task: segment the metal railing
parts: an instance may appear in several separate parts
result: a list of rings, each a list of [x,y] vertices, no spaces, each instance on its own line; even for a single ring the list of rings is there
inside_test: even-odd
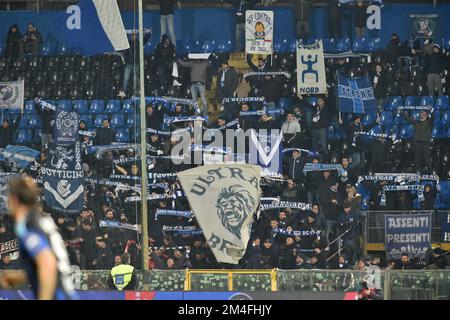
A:
[[[203,270],[187,270],[169,271],[165,270],[137,271],[138,281],[137,291],[176,291],[229,292],[266,292],[270,291],[289,292],[344,293],[355,293],[361,289],[361,283],[363,279],[370,281],[370,285],[378,289],[384,299],[397,300],[450,300],[450,270],[381,270],[377,273],[371,274],[355,270]],[[109,276],[109,271],[105,270],[89,271],[78,271],[73,273],[76,290],[88,291],[108,291],[107,281]],[[17,289],[26,289],[26,287],[14,288]]]

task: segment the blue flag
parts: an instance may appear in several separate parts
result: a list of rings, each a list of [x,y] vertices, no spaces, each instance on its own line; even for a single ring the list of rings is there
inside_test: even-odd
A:
[[[78,141],[78,134],[79,114],[75,112],[68,112],[57,108],[55,117],[54,136],[56,144],[61,145],[68,145],[73,144]]]
[[[371,85],[367,76],[355,78],[347,78],[345,74],[337,71],[338,81],[338,99],[339,111],[345,113],[353,113],[357,114],[374,113],[376,112],[377,105],[372,85]]]
[[[81,0],[78,5],[70,5],[65,12],[65,23],[64,27],[65,35],[65,39],[69,47],[79,48],[83,48],[83,54],[89,56],[109,52],[124,50],[129,48],[129,44],[117,2],[116,0]]]
[[[81,163],[81,152],[80,143],[78,142],[69,146],[61,146],[53,144],[49,145],[49,152],[46,164],[42,169],[42,175],[44,186],[44,195],[47,206],[57,213],[72,214],[78,214],[81,210],[83,206],[84,178],[84,174]]]
[[[16,163],[18,167],[24,168],[28,168],[33,161],[40,155],[40,151],[28,147],[22,146],[18,146],[8,145],[4,150],[3,154],[5,161],[10,161]]]
[[[259,130],[259,132],[253,131],[250,137],[249,154],[249,163],[259,165],[262,169],[262,175],[276,175],[282,172],[282,154],[283,148],[282,139],[283,137],[281,131],[274,129],[270,130]]]

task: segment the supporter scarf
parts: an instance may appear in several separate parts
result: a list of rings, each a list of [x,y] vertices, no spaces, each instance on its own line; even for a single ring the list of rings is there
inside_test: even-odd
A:
[[[305,153],[310,156],[317,156],[318,154],[318,152],[317,151],[313,151],[305,149],[297,148],[287,148],[282,151],[284,153],[291,152],[297,150],[301,152],[301,153]]]
[[[110,144],[112,145],[91,146],[90,145],[87,149],[87,154],[91,154],[95,153],[96,158],[99,159],[107,152],[112,151],[117,151],[131,149],[136,150],[134,151],[141,149],[139,148],[141,147],[136,144]]]
[[[222,103],[226,103],[233,102],[231,103],[249,102],[264,102],[266,98],[262,97],[225,97]]]
[[[146,97],[145,99],[147,103],[153,103],[157,102],[170,103],[170,102],[184,104],[192,106],[195,109],[196,113],[200,113],[200,108],[198,102],[195,101],[190,99],[186,99],[170,97],[165,96],[163,97]],[[139,101],[139,97],[135,97],[135,100]]]
[[[41,106],[41,108],[47,108],[53,111],[56,111],[56,106],[50,103],[39,98],[36,98],[34,99],[35,103],[42,105]]]
[[[173,232],[174,234],[183,235],[200,235],[203,233],[202,230],[195,228],[197,227],[191,226],[170,226],[164,225],[162,229],[163,232]]]
[[[141,177],[139,176],[119,175],[121,174],[111,174],[109,178],[112,179],[130,180],[141,180]]]
[[[289,79],[291,75],[290,74],[289,72],[283,71],[276,71],[274,72],[249,72],[244,74],[243,77],[244,79],[251,76],[263,76],[267,75],[274,76],[284,76]]]
[[[285,229],[277,228],[272,229],[273,234],[274,233],[291,236],[302,236],[300,237],[309,236],[316,236],[316,237],[320,236],[321,232],[320,230],[302,231],[290,231],[290,232]]]
[[[383,187],[381,196],[380,205],[382,206],[386,206],[386,197],[385,192],[400,191],[417,191],[417,193],[419,201],[423,202],[425,199],[423,194],[424,188],[424,186],[420,185],[388,185]]]
[[[233,120],[218,128],[212,128],[207,130],[221,130],[226,129],[232,126],[239,124],[239,119],[237,118]]]
[[[306,163],[303,169],[303,172],[318,171],[324,171],[337,170],[339,176],[342,175],[342,174],[344,170],[341,164],[324,164]]]
[[[365,2],[369,4],[371,4],[373,3],[381,7],[385,6],[384,5],[383,0],[362,0]],[[351,4],[356,3],[356,0],[338,0],[338,4],[339,6],[347,4]]]
[[[429,111],[433,109],[431,106],[399,106],[397,110],[406,110],[425,111]]]
[[[182,191],[175,191],[172,195],[160,194],[153,195],[149,195],[147,196],[147,200],[152,200],[171,199],[175,199],[179,197],[184,197],[186,196],[184,192]],[[125,198],[125,202],[137,202],[142,200],[141,196],[132,196],[134,197],[129,197]]]
[[[199,121],[207,122],[208,120],[208,116],[171,116],[164,119],[164,123],[167,124],[180,122]]]
[[[170,136],[171,134],[171,132],[167,131],[163,131],[150,128],[147,128],[146,131],[147,133],[156,134],[160,136]]]
[[[159,179],[172,178],[176,178],[177,176],[177,174],[175,173],[149,173],[149,179]]]
[[[224,154],[230,154],[231,152],[231,148],[227,147],[220,147],[204,145],[193,144],[189,146],[189,151],[195,151],[212,152]]]
[[[89,131],[83,130],[79,130],[79,134],[85,136],[94,137],[95,135],[95,131]]]
[[[300,202],[282,201],[278,201],[268,204],[262,204],[260,205],[260,209],[261,211],[278,208],[290,208],[304,210],[312,210],[312,205],[310,204]]]
[[[240,111],[240,116],[257,116],[265,114],[269,115],[273,115],[280,114],[280,115],[284,114],[284,109],[280,108],[274,109],[268,109],[268,110],[264,108],[265,109],[250,111]]]
[[[187,218],[191,218],[193,214],[193,212],[191,211],[171,210],[165,209],[157,209],[155,213],[155,220],[159,219],[158,218],[158,216],[174,216]]]
[[[379,133],[374,133],[362,131],[357,131],[359,132],[355,132],[354,135],[353,139],[352,146],[356,146],[356,138],[360,135],[365,135],[374,137],[391,139],[392,140],[394,144],[398,142],[399,142],[396,135],[395,134],[391,135]]]
[[[377,173],[373,176],[367,175],[358,177],[358,182],[367,181],[388,181],[403,182],[420,181],[427,180],[439,182],[439,176],[435,175],[419,175],[412,173]]]
[[[99,227],[117,228],[122,229],[127,229],[135,231],[138,231],[138,226],[137,224],[133,224],[123,223],[118,221],[100,220],[99,223]]]

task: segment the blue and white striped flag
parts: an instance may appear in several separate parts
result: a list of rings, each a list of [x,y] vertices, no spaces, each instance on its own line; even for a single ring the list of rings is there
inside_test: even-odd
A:
[[[374,113],[376,112],[377,104],[375,97],[373,88],[367,76],[355,78],[347,78],[346,75],[341,72],[337,72],[338,78],[338,97],[339,111],[345,113],[353,113],[357,114]]]
[[[14,162],[21,168],[26,168],[40,155],[40,151],[28,147],[22,146],[17,146],[9,145],[3,150],[4,159]]]

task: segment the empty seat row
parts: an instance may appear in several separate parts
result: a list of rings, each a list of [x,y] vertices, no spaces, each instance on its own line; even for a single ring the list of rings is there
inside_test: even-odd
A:
[[[15,143],[19,145],[24,145],[37,144],[41,142],[41,130],[39,129],[34,130],[28,129],[19,129],[15,138]],[[132,142],[132,137],[130,132],[131,131],[125,128],[117,129],[115,137],[113,140],[116,142]]]
[[[100,114],[104,113],[109,114],[119,113],[130,114],[134,114],[138,107],[138,104],[130,100],[126,100],[122,101],[118,100],[109,100],[106,104],[104,100],[60,100],[58,101],[47,101],[55,105],[58,109],[60,108],[68,112],[74,111],[80,114]],[[31,100],[26,100],[25,102],[24,109],[25,113],[34,114],[36,113],[36,105],[35,101]]]
[[[450,109],[449,96],[443,95],[445,96],[439,96],[435,98],[434,96],[421,96],[423,97],[415,96],[408,96],[404,99],[400,96],[396,96],[390,97],[384,107],[389,110],[395,110],[399,107],[404,106],[432,106],[439,110],[443,109],[444,110]]]

